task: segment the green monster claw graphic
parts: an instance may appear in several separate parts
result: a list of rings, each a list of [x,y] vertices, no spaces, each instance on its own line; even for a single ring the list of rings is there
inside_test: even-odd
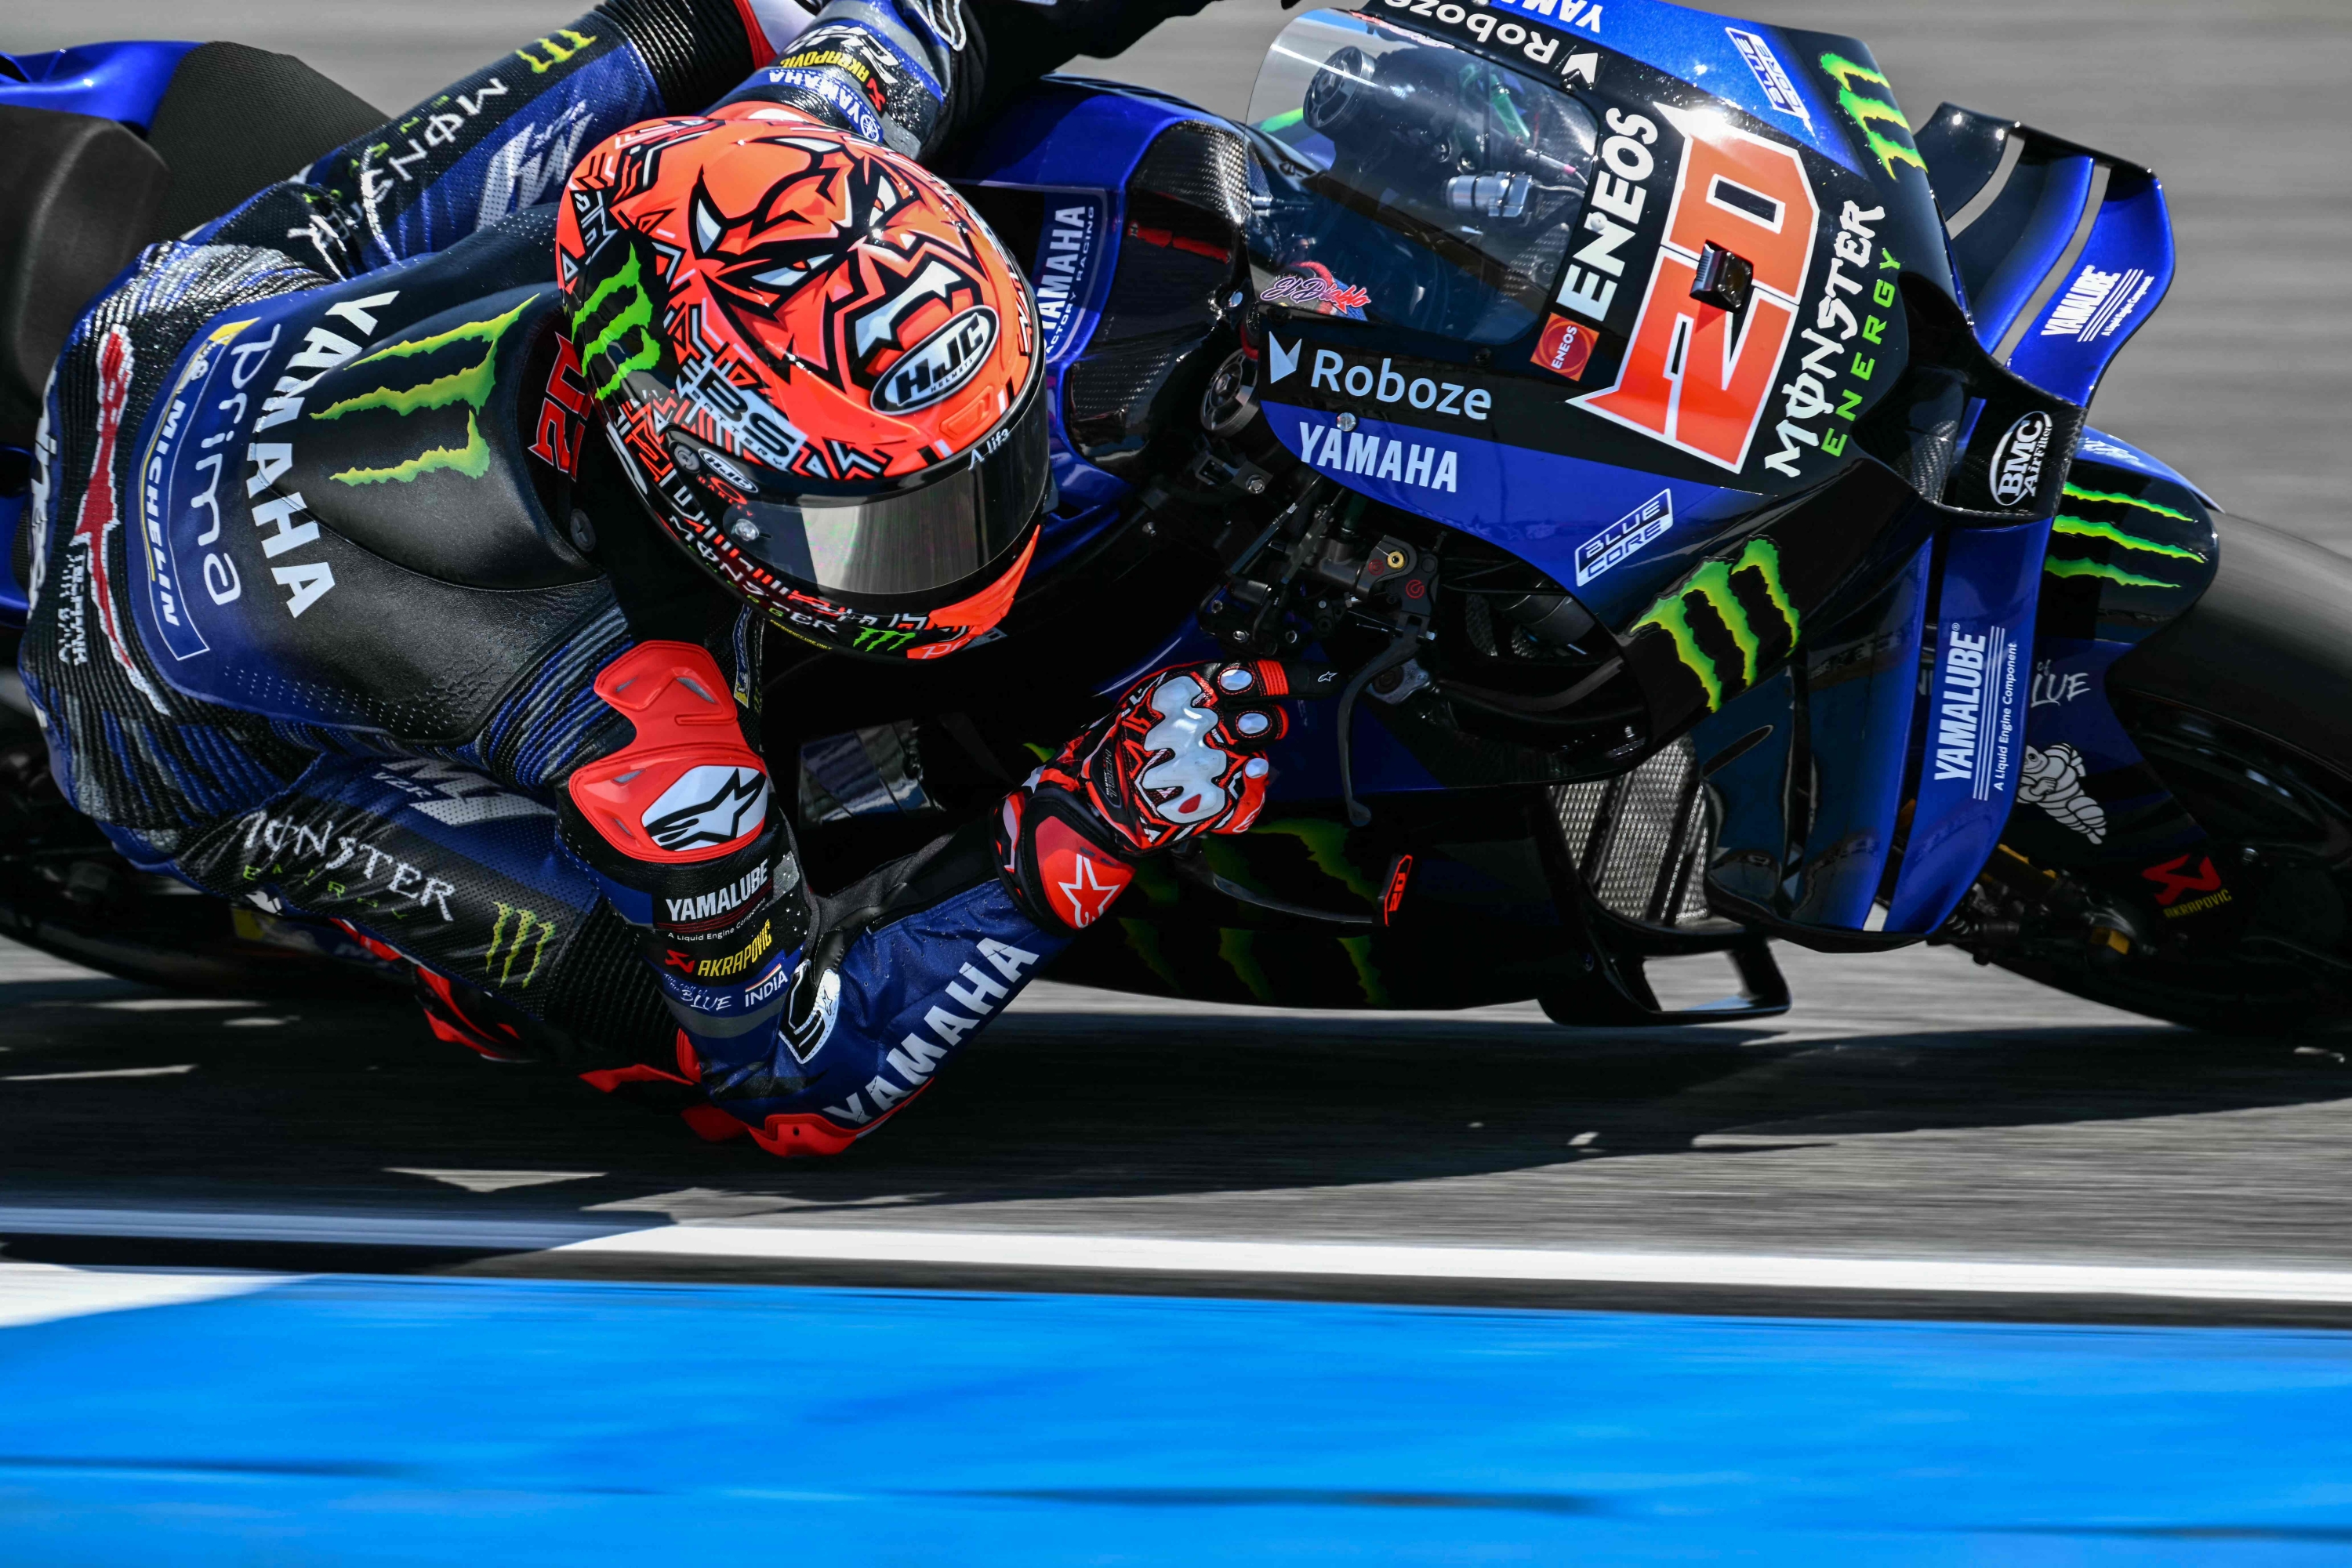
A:
[[[1781,582],[1777,548],[1769,541],[1750,539],[1736,559],[1708,561],[1677,589],[1663,597],[1633,625],[1633,633],[1653,626],[1668,636],[1683,663],[1693,671],[1706,694],[1708,712],[1718,711],[1727,697],[1749,689],[1758,679],[1764,645],[1733,584],[1742,572],[1752,572],[1759,585],[1783,619],[1792,652],[1801,632],[1801,619]],[[1737,685],[1728,691],[1716,659],[1701,647],[1690,616],[1689,600],[1695,595],[1715,609],[1741,656],[1742,670]]]
[[[2136,574],[2108,564],[2084,560],[2046,561],[2043,569],[2045,574],[2061,578],[2087,577],[2113,583],[2120,585],[2171,589],[2179,585],[2160,580]]]
[[[2053,520],[2053,531],[2059,534],[2107,540],[2128,550],[2193,562],[2203,562],[2203,553],[2183,547],[2165,544],[2127,532],[2112,522],[2085,519],[2062,513]]]
[[[548,941],[555,932],[556,927],[531,910],[497,901],[498,915],[483,959],[485,975],[501,986],[526,989],[537,974]],[[519,980],[515,974],[517,962],[528,950],[528,961]],[[513,917],[513,928],[509,931],[509,917]]]
[[[2129,531],[2116,521],[2062,513],[2053,520],[2052,535],[2104,541],[2128,552],[2200,563],[2208,559],[2204,552]],[[2044,572],[2059,578],[2085,577],[2126,586],[2175,588],[2179,585],[2111,565],[2082,560],[2045,561]],[[2086,506],[2130,508],[2185,522],[2196,521],[2173,508],[2125,494],[2089,489],[2069,483],[2062,488],[2064,497]]]
[[[1367,935],[1338,939],[1338,945],[1347,953],[1356,971],[1359,985],[1367,1007],[1382,1008],[1391,1005],[1391,999],[1371,953],[1371,938]]]
[[[352,486],[395,481],[408,483],[428,472],[447,470],[476,479],[488,472],[492,455],[478,428],[478,416],[494,389],[497,352],[505,333],[535,300],[536,295],[497,318],[459,326],[416,340],[393,342],[351,363],[354,368],[383,361],[420,357],[464,342],[483,344],[480,358],[471,365],[404,388],[381,386],[344,398],[309,416],[315,420],[338,419],[350,413],[382,409],[401,417],[415,412],[467,404],[466,442],[460,447],[427,447],[415,457],[384,468],[354,468],[329,476],[338,482]]]
[[[1887,176],[1894,177],[1897,162],[1906,163],[1925,173],[1926,166],[1910,140],[1906,118],[1892,100],[1891,85],[1881,73],[1833,53],[1821,56],[1821,68],[1839,84],[1838,103],[1863,132]],[[1853,89],[1857,80],[1886,90],[1886,98],[1864,97]],[[1872,127],[1874,121],[1893,125],[1895,134],[1886,136]]]
[[[2195,521],[2188,514],[2158,503],[2123,494],[2091,490],[2068,483],[2062,488],[2064,497],[2080,500],[2137,508],[2183,521]]]
[[[575,341],[583,335],[590,321],[607,301],[625,289],[629,296],[619,310],[591,338],[580,344],[579,353],[583,366],[614,351],[632,328],[638,331],[640,342],[626,357],[610,364],[603,382],[593,390],[598,399],[605,398],[634,371],[654,368],[659,362],[660,347],[649,330],[653,322],[653,303],[642,286],[639,258],[633,248],[620,269],[601,282],[577,310],[572,321]]]

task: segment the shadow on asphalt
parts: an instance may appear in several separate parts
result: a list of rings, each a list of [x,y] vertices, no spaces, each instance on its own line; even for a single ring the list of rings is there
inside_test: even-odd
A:
[[[1726,1162],[1853,1133],[2045,1125],[2312,1103],[2352,1096],[2352,1075],[2338,1058],[2286,1041],[2200,1035],[2154,1025],[1878,1035],[1782,1042],[1771,1028],[1724,1026],[1637,1033],[1578,1032],[1520,1020],[1045,1012],[1008,1016],[897,1122],[837,1162],[780,1163],[742,1141],[719,1146],[545,1069],[484,1063],[430,1038],[406,1001],[224,1005],[93,978],[0,984],[0,1200],[275,1205],[483,1203],[479,1196],[387,1168],[600,1172],[603,1177],[499,1192],[501,1207],[562,1212],[696,1187],[746,1200],[743,1212],[1271,1190],[1404,1182],[1665,1154]]]

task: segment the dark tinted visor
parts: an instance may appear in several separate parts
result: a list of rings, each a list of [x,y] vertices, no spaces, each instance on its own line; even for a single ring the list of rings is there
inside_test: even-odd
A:
[[[769,568],[823,597],[894,598],[929,595],[965,581],[1013,547],[1045,502],[1051,481],[1046,398],[1032,394],[1023,410],[967,458],[914,488],[856,497],[802,495],[793,500],[759,499],[728,507],[724,527],[730,541]]]

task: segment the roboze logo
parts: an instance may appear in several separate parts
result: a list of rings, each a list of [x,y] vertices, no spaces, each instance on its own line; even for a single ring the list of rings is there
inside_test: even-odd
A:
[[[1315,349],[1308,377],[1308,388],[1385,405],[1402,404],[1418,412],[1483,422],[1488,418],[1492,405],[1491,394],[1483,388],[1465,389],[1463,384],[1421,375],[1409,376],[1395,370],[1391,359],[1381,358],[1376,370],[1369,360],[1352,363],[1339,351]],[[1286,348],[1278,339],[1269,337],[1269,386],[1279,383],[1297,371],[1300,348]]]
[[[1360,430],[1347,430],[1312,419],[1300,420],[1299,456],[1304,462],[1333,474],[1355,475],[1418,489],[1454,493],[1458,492],[1458,456],[1451,447],[1425,446]]]
[[[2048,413],[2037,410],[2017,419],[1998,441],[1990,458],[1988,478],[1993,500],[2003,507],[2015,507],[2033,495],[2039,485],[2054,424]]]
[[[1091,202],[1053,208],[1039,242],[1040,251],[1033,274],[1039,314],[1044,325],[1044,357],[1050,363],[1066,349],[1077,323],[1103,220],[1099,207]]]
[[[1549,67],[1557,57],[1564,40],[1546,27],[1507,19],[1512,14],[1559,28],[1574,27],[1600,35],[1604,6],[1591,0],[1472,0],[1468,6],[1447,0],[1383,0],[1386,8],[1395,13],[1426,18],[1462,30],[1484,45],[1517,49],[1532,64]],[[1594,57],[1578,56],[1590,68]]]
[[[1580,587],[1601,576],[1673,529],[1674,521],[1671,490],[1663,490],[1632,512],[1610,525],[1576,549],[1576,584]]]
[[[2005,626],[1997,624],[1971,636],[1956,621],[1948,626],[1937,679],[1937,703],[1934,779],[1937,781],[1968,781],[1972,800],[1986,801],[2004,784],[2009,772],[2015,719],[2018,651]]]
[[[885,413],[900,414],[923,408],[942,400],[979,374],[998,337],[998,316],[992,307],[975,304],[959,312],[897,362],[884,376],[873,395],[874,407]]]
[[[948,980],[938,998],[926,1003],[919,1031],[909,1031],[885,1059],[900,1082],[878,1073],[861,1090],[848,1095],[843,1103],[821,1107],[824,1115],[852,1126],[866,1126],[926,1085],[938,1066],[968,1035],[980,1028],[986,1016],[1011,999],[1011,988],[1023,983],[1024,973],[1041,963],[1039,954],[985,937],[976,943],[973,956],[996,971],[993,978],[971,961],[960,965],[959,979]]]

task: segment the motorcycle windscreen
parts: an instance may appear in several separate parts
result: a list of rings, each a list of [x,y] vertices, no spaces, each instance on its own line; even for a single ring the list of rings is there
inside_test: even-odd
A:
[[[1434,37],[1361,15],[1318,9],[1296,17],[1275,41],[1254,88],[1248,120],[1289,164],[1250,230],[1262,300],[1325,315],[1384,321],[1481,344],[1514,342],[1535,330],[1567,253],[1591,176],[1600,130],[1591,110],[1554,85]]]

